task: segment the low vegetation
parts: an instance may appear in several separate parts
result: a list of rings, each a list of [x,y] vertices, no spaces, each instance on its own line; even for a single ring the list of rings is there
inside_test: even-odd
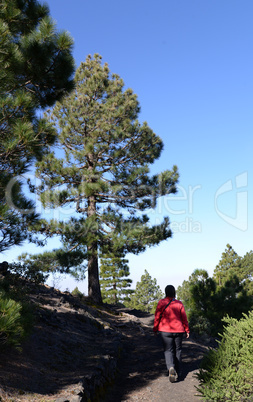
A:
[[[32,308],[26,298],[26,290],[22,288],[22,284],[17,279],[15,275],[9,274],[8,276],[0,279],[0,350],[7,346],[15,347],[16,349],[20,349],[23,340],[29,333],[33,324],[33,317]]]
[[[209,351],[202,363],[201,369],[197,375],[200,382],[198,390],[201,394],[204,400],[217,402],[222,401],[232,401],[236,402],[243,401],[249,401],[253,394],[253,379],[252,375],[253,371],[253,310],[248,315],[244,314],[240,320],[228,317],[223,320],[226,325],[218,348]]]

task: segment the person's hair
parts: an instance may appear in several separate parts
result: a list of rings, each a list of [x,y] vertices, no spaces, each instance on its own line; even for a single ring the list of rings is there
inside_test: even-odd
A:
[[[175,289],[173,285],[167,285],[165,289],[165,291],[166,297],[170,297],[174,298],[176,294]]]

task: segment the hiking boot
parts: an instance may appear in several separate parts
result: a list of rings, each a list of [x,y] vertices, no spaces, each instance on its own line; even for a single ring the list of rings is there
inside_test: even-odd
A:
[[[177,375],[176,371],[175,371],[174,367],[171,367],[169,370],[169,381],[173,383],[173,382],[177,381],[178,376]]]

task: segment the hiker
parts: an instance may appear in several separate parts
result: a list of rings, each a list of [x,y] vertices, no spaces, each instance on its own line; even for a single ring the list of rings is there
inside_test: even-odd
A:
[[[180,369],[182,346],[182,339],[185,332],[188,339],[190,331],[184,306],[182,302],[175,299],[176,293],[173,285],[168,285],[165,289],[165,293],[166,297],[160,300],[157,305],[154,322],[153,330],[155,334],[160,333],[163,345],[166,365],[167,367],[167,371],[166,375],[168,375],[170,382],[174,382],[178,380],[180,375]]]

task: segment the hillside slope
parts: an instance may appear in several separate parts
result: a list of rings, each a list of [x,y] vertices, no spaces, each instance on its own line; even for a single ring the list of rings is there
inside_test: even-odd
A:
[[[153,337],[152,330],[153,316],[141,312],[118,308],[111,306],[93,306],[86,297],[79,299],[66,292],[63,293],[53,288],[41,285],[37,286],[29,282],[23,281],[21,286],[25,286],[31,302],[36,306],[35,313],[35,324],[31,334],[24,343],[21,352],[8,349],[1,353],[0,364],[0,396],[2,401],[50,402],[48,401],[62,402],[99,401],[106,400],[115,402],[132,399],[124,399],[129,392],[137,392],[141,386],[145,388],[149,383],[163,374],[164,368],[163,355],[159,341]],[[185,358],[186,370],[190,371],[190,365],[187,369],[187,358],[193,370],[197,368],[206,347],[190,340],[187,348],[189,353]],[[189,397],[189,384],[185,384],[186,392]],[[192,394],[196,393],[193,382],[192,387]],[[114,383],[113,389],[107,387]]]

